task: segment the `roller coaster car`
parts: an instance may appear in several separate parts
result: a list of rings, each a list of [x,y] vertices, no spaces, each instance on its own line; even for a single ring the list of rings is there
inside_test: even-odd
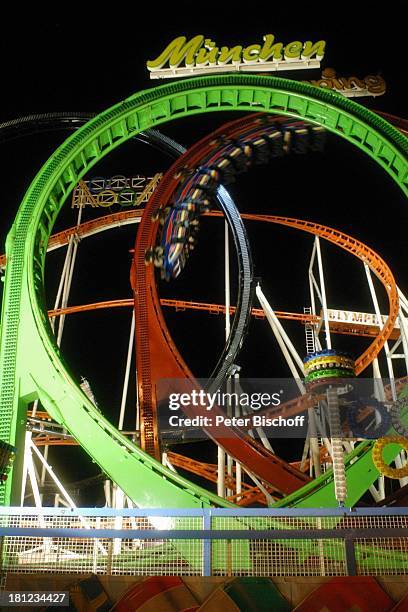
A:
[[[231,138],[225,135],[226,134],[221,134],[216,137],[212,140],[209,142],[210,146],[214,148],[216,146],[217,150],[221,147],[225,145],[227,145],[231,142]]]
[[[174,179],[178,180],[183,181],[193,174],[194,170],[186,166],[177,171],[174,175]]]
[[[172,243],[168,245],[166,257],[164,259],[164,263],[163,267],[165,274],[165,278],[168,282],[172,278],[177,278],[185,265],[187,254],[186,244],[184,237],[181,237],[172,239]]]
[[[195,186],[206,192],[211,194],[214,193],[218,186],[219,178],[219,173],[217,169],[204,167],[198,169],[199,176],[198,180],[195,182]]]
[[[151,264],[153,263],[155,267],[161,267],[163,264],[163,248],[161,247],[156,247],[148,249],[147,249],[145,253],[145,263],[146,265]]]
[[[265,136],[259,136],[253,140],[251,144],[253,153],[253,163],[256,165],[262,165],[267,164],[270,158],[270,149],[268,141]]]
[[[188,188],[182,190],[181,194],[178,194],[178,199],[179,203],[174,207],[178,208],[181,206],[188,205],[191,210],[193,210],[197,217],[200,213],[201,209],[208,210],[210,205],[211,199],[215,192],[219,184],[212,179],[202,176],[200,180],[191,184]]]
[[[264,126],[268,124],[273,123],[276,121],[276,117],[271,117],[269,114],[265,113],[253,120],[254,125],[255,124]]]
[[[310,140],[310,136],[309,131],[307,127],[298,128],[293,131],[295,136],[293,144],[293,149],[294,153],[301,154],[305,154],[309,150]]]
[[[327,134],[326,130],[321,126],[309,126],[310,133],[311,139],[310,149],[313,151],[319,151],[319,152],[323,150],[325,145]]]
[[[252,156],[250,151],[250,147],[246,145],[238,143],[233,143],[225,149],[222,153],[222,157],[226,158],[231,162],[236,174],[244,173],[248,168],[250,164],[250,159]]]
[[[180,223],[187,227],[191,224],[193,224],[198,220],[199,216],[199,211],[197,205],[192,200],[191,202],[185,203],[185,202],[178,204],[174,207],[173,217],[175,225]]]
[[[292,152],[296,154],[304,154],[308,151],[309,145],[309,131],[307,127],[302,123],[298,124],[285,125],[283,140],[284,142],[283,148],[286,153]]]
[[[215,138],[210,144],[218,147],[204,159],[202,165],[192,170],[186,167],[175,174],[175,178],[181,179],[173,200],[174,204],[157,213],[163,227],[160,240],[160,252],[157,248],[146,253],[146,261],[151,262],[160,267],[162,278],[169,280],[178,276],[185,265],[187,259],[196,242],[200,215],[208,211],[212,199],[220,183],[227,184],[234,180],[236,174],[246,171],[251,164],[265,164],[273,157],[279,157],[291,151],[295,153],[305,153],[308,148],[320,149],[324,141],[324,130],[318,126],[310,126],[301,121],[263,116],[254,121],[249,127],[240,129],[235,135],[234,139],[223,134]]]
[[[284,156],[283,141],[283,133],[277,130],[272,132],[267,135],[268,145],[269,143],[270,153],[272,158]]]
[[[171,208],[169,207],[165,207],[164,209],[160,208],[152,214],[151,221],[154,222],[158,221],[162,225],[164,224],[167,217],[170,212]]]
[[[188,217],[184,217],[176,218],[173,223],[173,231],[176,232],[181,228],[185,228],[187,232],[193,231],[199,224],[198,216],[192,214]]]
[[[219,173],[220,177],[220,181],[223,185],[227,185],[235,182],[235,174],[236,176],[235,170],[230,160],[226,158],[223,158],[215,160],[214,166]]]
[[[180,205],[184,206],[188,206],[189,211],[191,211],[191,218],[194,219],[198,217],[202,214],[209,211],[211,202],[209,198],[203,198],[197,197],[193,199],[191,198],[185,201]]]
[[[185,264],[187,254],[186,243],[191,231],[191,223],[195,221],[196,212],[188,203],[181,203],[172,207],[165,221],[160,240],[160,246],[154,248],[152,254],[149,253],[149,258],[155,265],[161,269],[161,277],[167,281],[178,276],[183,268]]]
[[[145,251],[145,254],[144,258],[146,266],[147,265],[153,263],[154,253],[154,249],[152,248],[150,248]]]
[[[201,215],[205,213],[209,212],[211,203],[209,199],[205,198],[206,199],[196,199],[195,202],[196,209],[199,213]]]

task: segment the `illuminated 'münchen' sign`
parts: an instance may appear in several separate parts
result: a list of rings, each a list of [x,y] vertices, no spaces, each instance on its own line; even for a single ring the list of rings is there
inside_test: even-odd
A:
[[[319,67],[325,51],[326,42],[322,39],[316,42],[308,41],[303,42],[296,40],[286,44],[276,41],[274,34],[268,34],[263,37],[263,44],[251,44],[247,46],[237,45],[233,47],[222,46],[218,47],[214,41],[201,35],[196,36],[188,40],[183,36],[178,37],[171,41],[160,55],[146,64],[152,78],[167,78],[192,75],[237,71],[266,72],[281,70],[294,70]]]

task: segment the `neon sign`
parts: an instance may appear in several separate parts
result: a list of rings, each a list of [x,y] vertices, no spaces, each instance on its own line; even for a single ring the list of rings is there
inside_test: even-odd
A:
[[[319,67],[325,52],[326,43],[323,39],[316,42],[308,41],[303,42],[296,40],[288,43],[276,42],[274,34],[265,34],[263,38],[263,44],[251,44],[247,46],[237,45],[233,47],[217,46],[216,42],[199,34],[189,40],[184,36],[180,36],[171,41],[157,58],[147,61],[146,65],[150,73],[150,78],[168,78],[186,76],[193,74],[204,74],[237,71],[266,72],[281,70],[294,70]]]
[[[116,204],[123,208],[143,206],[149,199],[156,188],[162,177],[162,173],[157,173],[153,176],[149,177],[139,175],[131,177],[127,177],[119,175],[108,178],[100,177],[95,177],[88,180],[82,181],[74,188],[72,199],[71,208],[82,208],[86,207],[97,208],[108,208]]]
[[[321,88],[330,89],[337,91],[347,97],[378,96],[383,95],[386,91],[386,81],[379,75],[368,75],[361,79],[355,76],[345,77],[338,77],[334,68],[325,68],[322,72],[321,78],[316,80],[302,81]]]

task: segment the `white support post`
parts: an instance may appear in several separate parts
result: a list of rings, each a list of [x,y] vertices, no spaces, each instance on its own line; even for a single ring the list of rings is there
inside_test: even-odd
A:
[[[322,300],[323,316],[325,332],[326,346],[327,349],[332,349],[331,340],[329,322],[326,293],[324,275],[322,260],[321,250],[320,245],[320,240],[317,235],[315,239],[316,243],[316,247],[318,266],[320,285],[321,299]]]
[[[34,500],[35,507],[38,509],[38,521],[41,528],[46,528],[46,524],[42,510],[42,501],[38,485],[38,477],[33,460],[31,449],[31,432],[26,432],[26,436],[29,434],[28,438],[26,437],[26,444],[27,442],[25,459],[27,470],[27,474],[30,482]],[[48,551],[52,543],[52,538],[43,538],[43,546]]]
[[[42,506],[41,497],[39,491],[37,477],[31,451],[31,442],[27,459],[27,468],[34,499],[35,506],[39,511],[39,523],[42,528],[46,527],[45,521],[43,517],[42,510]]]
[[[104,482],[104,489],[105,501],[106,507],[111,508],[112,506],[112,489],[111,484],[112,484],[110,480],[106,479]]]
[[[31,443],[32,434],[30,431],[26,431],[25,436],[24,454],[23,463],[22,478],[22,482],[20,498],[20,506],[23,507],[24,505],[25,495],[27,483],[27,479],[29,463],[31,455],[30,443]]]
[[[382,330],[384,326],[375,289],[372,278],[370,269],[366,262],[364,263],[364,267],[372,300],[375,312],[378,322],[379,329]],[[392,393],[393,398],[395,401],[397,397],[396,394],[395,381],[392,360],[391,360],[389,347],[388,340],[384,344],[384,349],[386,357],[388,371]]]
[[[76,236],[71,236],[73,242],[73,246],[71,259],[65,280],[64,287],[61,304],[61,307],[64,308],[67,306],[71,287],[76,259],[78,247],[78,242]],[[65,314],[61,314],[59,320],[57,338],[57,345],[60,346],[61,344],[65,320]]]
[[[265,448],[274,454],[275,453],[262,427],[254,427],[255,431],[258,433],[260,440]],[[242,414],[243,416],[247,416],[253,414],[246,407],[242,407]],[[253,428],[248,430],[248,435],[254,438]]]
[[[272,506],[273,502],[274,504],[274,499],[263,485],[259,479],[251,472],[244,467],[244,470],[255,484],[265,496],[267,501],[268,506]]]
[[[406,371],[408,375],[408,320],[403,314],[400,309],[399,319],[401,338]]]
[[[301,460],[300,469],[302,472],[305,467],[306,462],[310,447],[310,439],[308,436],[305,441]],[[310,461],[310,465],[311,467],[311,463]]]
[[[118,429],[123,431],[124,416],[125,418],[126,403],[128,392],[129,382],[131,363],[133,352],[134,343],[135,325],[135,318],[134,311],[132,311],[131,325],[130,330],[126,364],[124,380],[121,401],[120,413],[119,418]]]
[[[65,499],[68,503],[70,508],[76,509],[77,507],[73,499],[72,499],[60,480],[59,479],[54,472],[52,468],[45,460],[43,456],[39,451],[33,442],[31,440],[30,447],[32,452],[34,452],[39,459],[42,464],[45,465],[48,473],[56,485],[60,493]],[[88,522],[84,517],[80,516],[79,519],[88,530],[90,527]],[[102,554],[106,555],[107,553],[103,546],[102,546],[98,540],[98,546]]]
[[[68,264],[65,273],[65,279],[63,292],[61,306],[63,308],[67,307],[71,287],[76,260],[79,241],[78,235],[70,235],[70,242],[72,245],[72,252],[69,258],[67,253]],[[59,317],[59,322],[57,338],[57,345],[60,346],[61,344],[65,318],[64,314]],[[80,225],[82,216],[82,209],[81,205],[78,210],[77,227]]]
[[[168,458],[168,456],[167,452],[163,452],[162,455],[162,464],[169,469],[175,473],[177,473],[177,471],[173,465]]]
[[[69,268],[71,260],[72,249],[73,243],[73,236],[70,236],[68,241],[67,250],[61,275],[56,297],[54,304],[54,310],[60,307],[60,302],[66,281],[67,275]],[[56,316],[50,318],[51,319],[50,323],[53,331],[55,330]]]
[[[116,486],[114,496],[115,497],[114,504],[115,509],[124,509],[124,500],[125,496],[123,490]],[[114,538],[113,543],[113,555],[119,555],[121,552],[121,544],[122,540],[119,538]],[[114,522],[114,528],[120,531],[123,527],[123,516],[116,516]]]
[[[54,472],[52,468],[47,462],[43,456],[31,440],[30,446],[32,451],[36,454],[40,461],[45,467],[48,473],[56,485],[60,492],[65,498],[72,508],[77,508],[73,500],[70,496],[60,480],[59,479]]]
[[[225,496],[225,453],[223,449],[219,446],[217,446],[217,465],[218,469],[217,476],[217,495],[224,498]]]
[[[263,293],[259,283],[256,288],[256,294],[270,326],[273,332],[286,361],[291,373],[295,380],[298,387],[302,394],[306,392],[303,384],[300,379],[303,375],[303,363],[293,345],[285,332],[283,336],[281,332],[282,327],[278,321],[276,316],[268,301]],[[300,371],[297,370],[292,356],[293,356]]]
[[[256,288],[256,293],[263,310],[287,363],[298,388],[303,396],[306,392],[303,382],[299,379],[304,375],[303,363],[286,333],[282,335],[280,331],[284,331],[276,316],[263,293],[259,284]],[[308,412],[309,427],[308,432],[310,440],[310,446],[312,457],[312,461],[316,476],[320,475],[321,470],[320,465],[320,455],[317,437],[317,433],[314,409],[309,407]],[[296,368],[296,367],[291,355],[296,356],[296,361],[301,373]],[[290,349],[290,353],[287,347],[286,341]]]
[[[131,323],[129,337],[127,356],[121,402],[120,412],[118,426],[118,428],[121,432],[123,429],[129,383],[130,371],[134,343],[135,325],[135,315],[133,310],[132,312]],[[124,506],[124,501],[125,493],[115,483],[113,486],[114,507],[121,510]],[[121,550],[121,539],[115,537],[113,547],[113,554],[116,555],[120,554]],[[123,524],[123,517],[119,516],[115,518],[115,529],[121,529]]]
[[[41,477],[40,481],[41,487],[44,487],[46,478],[46,471],[45,466],[43,463],[41,470]],[[43,455],[45,462],[48,462],[49,450],[49,445],[45,445],[44,448]],[[43,495],[41,495],[41,499],[43,499]]]
[[[260,440],[266,449],[267,448],[270,452],[275,453],[262,427],[254,427],[259,436]],[[239,410],[240,409],[243,416],[247,416],[253,413],[253,410],[248,408],[244,406],[239,406]],[[238,382],[236,382],[236,387],[235,389],[239,395],[242,390]],[[253,429],[249,429],[247,434],[254,438]]]
[[[231,478],[233,474],[233,460],[231,456],[227,453],[227,475]],[[232,389],[231,381],[231,377],[229,376],[226,381],[226,389],[227,393],[231,393]],[[227,415],[230,419],[232,416],[232,406],[230,402],[228,402],[227,407]],[[227,487],[226,492],[227,498],[235,493],[231,488]]]
[[[63,308],[67,306],[73,276],[78,246],[78,238],[71,234],[69,239],[67,251],[54,305],[54,310],[59,307],[61,298],[62,298],[61,307]],[[46,473],[45,465],[47,465],[49,446],[45,444],[44,451],[44,461],[42,465],[41,483],[42,487],[45,483]],[[64,327],[65,315],[61,315],[59,319],[58,329],[56,342],[60,347]],[[80,206],[78,211],[77,222],[77,227],[80,225],[82,216],[82,206]],[[53,317],[50,322],[52,329],[55,334],[55,329],[56,317]],[[36,401],[33,412],[38,407]]]
[[[311,305],[312,314],[316,316],[317,314],[316,309],[316,305],[314,291],[314,286],[313,279],[314,281],[313,272],[313,268],[316,252],[316,242],[314,241],[312,252],[310,260],[308,273],[309,283],[309,291],[310,295]]]
[[[401,339],[403,350],[403,357],[404,357],[406,373],[408,374],[408,300],[399,288],[398,292],[400,303],[400,307],[399,318],[401,333]]]
[[[239,495],[242,491],[242,468],[240,463],[236,461],[236,472],[235,476],[236,488],[236,494]],[[238,419],[241,415],[239,401],[235,405],[235,415]],[[239,376],[239,371],[234,374],[234,390],[235,392],[238,384]],[[236,501],[239,502],[241,498],[237,496]]]

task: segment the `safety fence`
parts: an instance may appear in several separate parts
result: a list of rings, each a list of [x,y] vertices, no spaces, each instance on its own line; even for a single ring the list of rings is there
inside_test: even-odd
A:
[[[62,573],[149,576],[155,575],[216,576],[333,576],[356,575],[408,575],[408,508],[308,509],[109,509],[28,508],[4,507],[0,510],[0,553],[2,574],[43,572]]]

